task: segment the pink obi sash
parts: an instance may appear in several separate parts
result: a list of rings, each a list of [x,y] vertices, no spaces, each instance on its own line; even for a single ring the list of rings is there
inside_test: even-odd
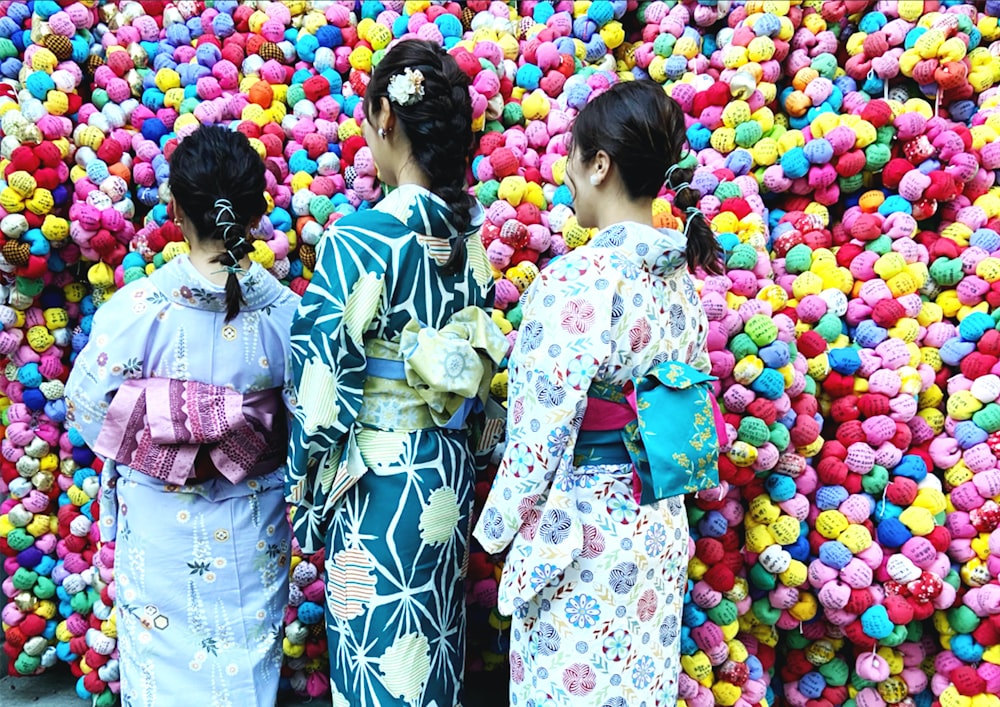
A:
[[[235,484],[249,477],[268,473],[283,465],[287,449],[287,435],[285,411],[280,389],[275,388],[244,395],[228,388],[192,381],[155,378],[126,381],[115,394],[94,449],[96,453],[167,483],[181,485],[191,480],[204,481],[216,472]]]

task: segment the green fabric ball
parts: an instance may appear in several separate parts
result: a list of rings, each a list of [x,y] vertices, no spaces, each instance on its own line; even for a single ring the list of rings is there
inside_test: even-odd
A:
[[[20,293],[34,298],[41,294],[45,287],[43,280],[18,276],[16,279],[16,290]]]
[[[790,433],[787,427],[780,423],[776,422],[769,427],[769,441],[773,444],[780,450],[786,449],[790,443]]]
[[[499,183],[497,180],[490,180],[480,184],[476,189],[476,194],[477,198],[486,209],[498,199]]]
[[[789,631],[783,635],[787,643],[788,648],[792,650],[805,650],[812,642],[802,633],[798,631]]]
[[[972,416],[972,420],[979,427],[991,433],[995,432],[1000,429],[1000,406],[995,403],[991,403]]]
[[[729,349],[738,361],[748,356],[755,356],[759,352],[759,348],[753,341],[747,333],[741,332],[734,337],[730,343]]]
[[[733,182],[722,182],[716,189],[714,195],[722,201],[729,198],[741,198],[743,195],[739,186]]]
[[[892,153],[889,145],[876,142],[870,145],[865,148],[866,165],[865,170],[870,172],[874,172],[882,169],[888,162],[891,158]]]
[[[867,250],[883,255],[892,251],[892,239],[886,235],[882,235],[870,242],[866,247]]]
[[[35,596],[41,599],[48,599],[55,595],[57,588],[55,584],[50,578],[43,576],[39,576],[36,582],[34,592]]]
[[[506,318],[516,330],[519,328],[523,319],[523,313],[520,306],[520,302],[506,313]]]
[[[737,126],[735,133],[735,142],[739,147],[749,148],[756,144],[763,136],[763,132],[760,124],[755,121],[748,121]]]
[[[818,334],[825,340],[830,343],[836,340],[843,332],[841,319],[834,313],[828,312],[821,317],[814,327],[814,331]]]
[[[744,327],[745,331],[757,346],[766,346],[775,341],[778,335],[778,328],[770,316],[762,314],[757,314],[750,318],[746,323]]]
[[[812,261],[812,250],[806,244],[797,244],[788,251],[785,258],[785,265],[786,271],[790,274],[799,274],[810,269]]]
[[[738,439],[747,443],[755,447],[759,447],[766,443],[769,439],[769,430],[763,421],[758,418],[747,416],[741,420],[738,430]]]
[[[755,617],[765,625],[770,626],[775,626],[781,615],[781,610],[771,606],[769,599],[765,597],[753,602],[751,609]]]
[[[887,470],[883,467],[879,465],[875,465],[870,472],[862,476],[862,486],[865,492],[874,496],[876,495],[880,496],[882,492],[888,484],[889,478]]]
[[[838,178],[838,184],[841,191],[851,193],[859,191],[864,187],[864,176],[862,172],[848,177],[842,177]]]
[[[91,102],[99,109],[101,109],[111,101],[106,91],[102,88],[96,88],[92,93]]]
[[[676,43],[676,38],[670,34],[665,32],[658,35],[653,43],[653,51],[657,56],[664,57],[670,57],[673,53],[674,46]]]
[[[502,122],[504,126],[509,127],[516,125],[523,125],[525,122],[523,111],[520,104],[516,103],[509,103],[504,106],[502,117]]]
[[[833,81],[838,67],[838,63],[837,59],[833,54],[827,53],[823,53],[813,59],[810,66],[822,76]]]
[[[8,533],[7,542],[13,551],[19,552],[30,547],[34,544],[34,540],[31,535],[21,528],[15,528]]]
[[[757,263],[757,252],[752,246],[742,243],[734,247],[727,262],[727,266],[731,269],[751,270]]]
[[[133,267],[124,270],[123,279],[126,284],[146,277],[145,271],[143,268]]]
[[[717,606],[706,610],[706,614],[711,621],[717,625],[721,626],[731,624],[738,620],[738,609],[734,603],[727,599],[723,599]]]
[[[300,101],[306,99],[306,95],[302,84],[293,84],[288,87],[286,94],[286,99],[287,105],[293,107]]]
[[[895,647],[900,645],[907,640],[907,636],[908,630],[906,625],[896,625],[890,635],[880,640],[880,644],[891,647]]]
[[[846,685],[851,672],[845,661],[840,658],[834,658],[834,659],[818,668],[818,672],[824,676],[828,685],[837,687]]]
[[[28,591],[33,589],[38,578],[38,574],[21,566],[13,575],[12,580],[14,587],[20,591]]]
[[[94,596],[92,596],[92,589],[79,592],[71,597],[70,604],[73,610],[82,615],[89,615],[91,611],[94,601]]]
[[[769,591],[775,588],[777,584],[777,580],[775,576],[770,573],[757,562],[751,568],[749,572],[749,578],[753,586],[757,588]],[[765,597],[764,601],[768,601]]]
[[[929,269],[929,274],[934,281],[940,285],[945,286],[954,286],[963,279],[964,275],[961,260],[957,258],[952,259],[940,257],[934,260]]]
[[[22,651],[14,662],[14,668],[16,672],[21,675],[30,675],[37,671],[40,666],[41,661],[39,657],[30,656]]]

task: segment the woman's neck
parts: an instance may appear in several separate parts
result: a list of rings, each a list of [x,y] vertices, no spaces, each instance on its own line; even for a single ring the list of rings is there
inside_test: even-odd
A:
[[[189,239],[190,252],[189,257],[190,262],[201,275],[214,284],[221,286],[225,285],[228,277],[228,272],[225,266],[214,260],[220,255],[221,251],[204,247],[195,239]],[[253,265],[248,256],[244,256],[238,263],[239,267],[245,272]],[[244,273],[237,273],[238,278]]]
[[[611,202],[605,207],[600,209],[596,219],[598,230],[603,230],[616,223],[633,222],[653,227],[652,206],[653,199],[645,199],[635,200],[622,197],[607,200]]]

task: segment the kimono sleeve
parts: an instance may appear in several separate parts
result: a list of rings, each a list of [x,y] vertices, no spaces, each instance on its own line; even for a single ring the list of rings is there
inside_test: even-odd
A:
[[[93,447],[104,423],[109,405],[115,393],[126,380],[143,377],[146,364],[146,349],[159,308],[153,306],[159,293],[151,291],[149,281],[141,281],[119,291],[96,311],[88,342],[76,357],[66,384],[65,393],[67,404],[67,426],[76,431],[88,446]]]
[[[612,306],[610,290],[602,297],[598,285],[601,269],[588,255],[569,253],[543,272],[532,286],[522,306],[524,322],[509,361],[508,442],[474,535],[488,553],[498,553],[507,546],[522,525],[520,508],[531,508],[546,494],[556,474],[572,472],[574,449],[586,407],[587,396],[591,383],[611,354],[610,335]]]
[[[315,552],[324,544],[328,516],[338,500],[354,481],[346,477],[340,465],[343,453],[361,406],[366,367],[364,337],[384,298],[387,258],[372,248],[377,239],[361,228],[337,225],[322,241],[317,253],[317,266],[292,322],[290,359],[296,404],[292,416],[285,498],[293,505],[293,527],[304,552]]]

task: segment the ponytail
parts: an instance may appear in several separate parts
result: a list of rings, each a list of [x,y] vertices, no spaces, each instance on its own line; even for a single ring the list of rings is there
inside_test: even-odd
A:
[[[227,199],[221,198],[215,201],[215,214],[213,219],[217,235],[223,243],[224,251],[211,260],[221,264],[228,272],[225,289],[227,311],[225,320],[227,323],[236,317],[245,301],[239,284],[238,275],[242,271],[238,263],[253,250],[253,246],[246,240],[246,228],[237,223],[231,202]]]
[[[722,275],[724,271],[722,263],[722,249],[705,216],[697,207],[702,194],[688,182],[693,177],[693,171],[689,169],[682,169],[675,165],[667,171],[667,186],[675,192],[674,205],[684,212],[686,221],[684,231],[687,240],[686,257],[689,269],[693,272],[700,268],[710,275]],[[675,179],[680,182],[676,187],[672,183]]]

